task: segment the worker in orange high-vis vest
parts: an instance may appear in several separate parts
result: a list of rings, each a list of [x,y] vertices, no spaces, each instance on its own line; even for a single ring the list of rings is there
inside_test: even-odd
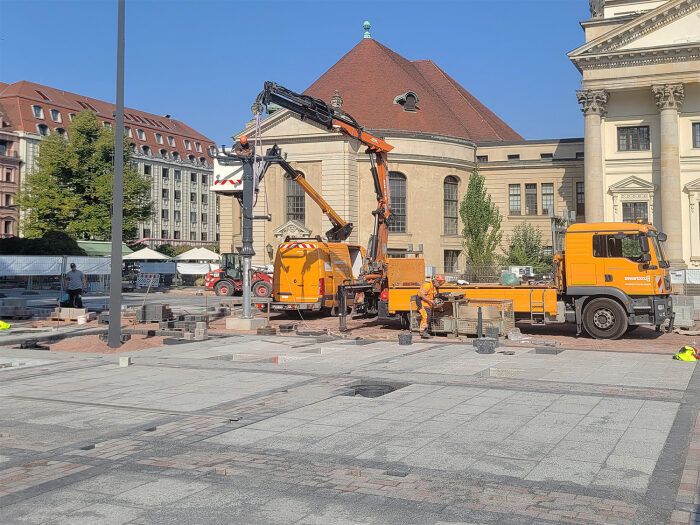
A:
[[[433,314],[433,310],[436,305],[436,301],[438,294],[438,288],[445,283],[445,279],[443,275],[437,275],[433,278],[425,281],[420,288],[416,300],[417,309],[421,317],[420,330],[420,337],[426,339],[430,338],[429,329]]]

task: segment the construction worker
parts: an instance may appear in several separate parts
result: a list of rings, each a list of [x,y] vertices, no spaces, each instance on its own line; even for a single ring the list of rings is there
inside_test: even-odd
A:
[[[427,280],[421,285],[416,301],[418,311],[421,317],[420,330],[420,337],[424,339],[428,339],[432,337],[428,331],[432,319],[438,293],[438,288],[445,283],[445,279],[443,275],[438,274],[431,279]]]
[[[239,156],[246,156],[253,155],[254,151],[254,147],[249,142],[246,135],[242,135],[239,140],[234,147],[234,153]]]

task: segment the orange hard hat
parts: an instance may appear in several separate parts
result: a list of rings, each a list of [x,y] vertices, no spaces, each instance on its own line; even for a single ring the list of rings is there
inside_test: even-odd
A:
[[[247,143],[248,140],[246,135],[242,135],[239,140],[242,145],[248,144]]]
[[[446,280],[444,276],[445,275],[440,274],[436,274],[438,275],[435,275],[434,280],[437,281],[445,282]]]

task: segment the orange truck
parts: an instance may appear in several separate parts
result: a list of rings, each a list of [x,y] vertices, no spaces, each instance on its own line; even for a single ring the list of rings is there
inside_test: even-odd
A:
[[[584,330],[592,337],[600,339],[616,339],[640,325],[655,326],[657,330],[669,320],[669,331],[673,326],[673,316],[669,264],[664,251],[665,234],[648,224],[628,223],[579,223],[554,233],[556,252],[554,256],[554,281],[552,285],[538,286],[526,285],[508,286],[496,284],[446,285],[440,288],[440,292],[462,292],[467,299],[487,299],[512,300],[516,319],[542,324],[567,322],[576,323],[578,334]],[[411,298],[416,295],[425,270],[421,259],[388,259],[388,287],[382,298],[378,317],[386,319],[399,317],[408,325],[411,309]]]

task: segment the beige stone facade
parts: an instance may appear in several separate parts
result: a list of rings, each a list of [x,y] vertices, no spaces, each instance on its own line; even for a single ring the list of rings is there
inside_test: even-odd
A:
[[[646,218],[668,234],[667,252],[674,266],[700,267],[700,215],[697,189],[700,185],[700,0],[601,0],[592,2],[592,18],[582,23],[587,43],[568,55],[582,73],[582,90],[577,93],[584,115],[585,129],[585,171],[586,213],[589,221],[616,221]]]

